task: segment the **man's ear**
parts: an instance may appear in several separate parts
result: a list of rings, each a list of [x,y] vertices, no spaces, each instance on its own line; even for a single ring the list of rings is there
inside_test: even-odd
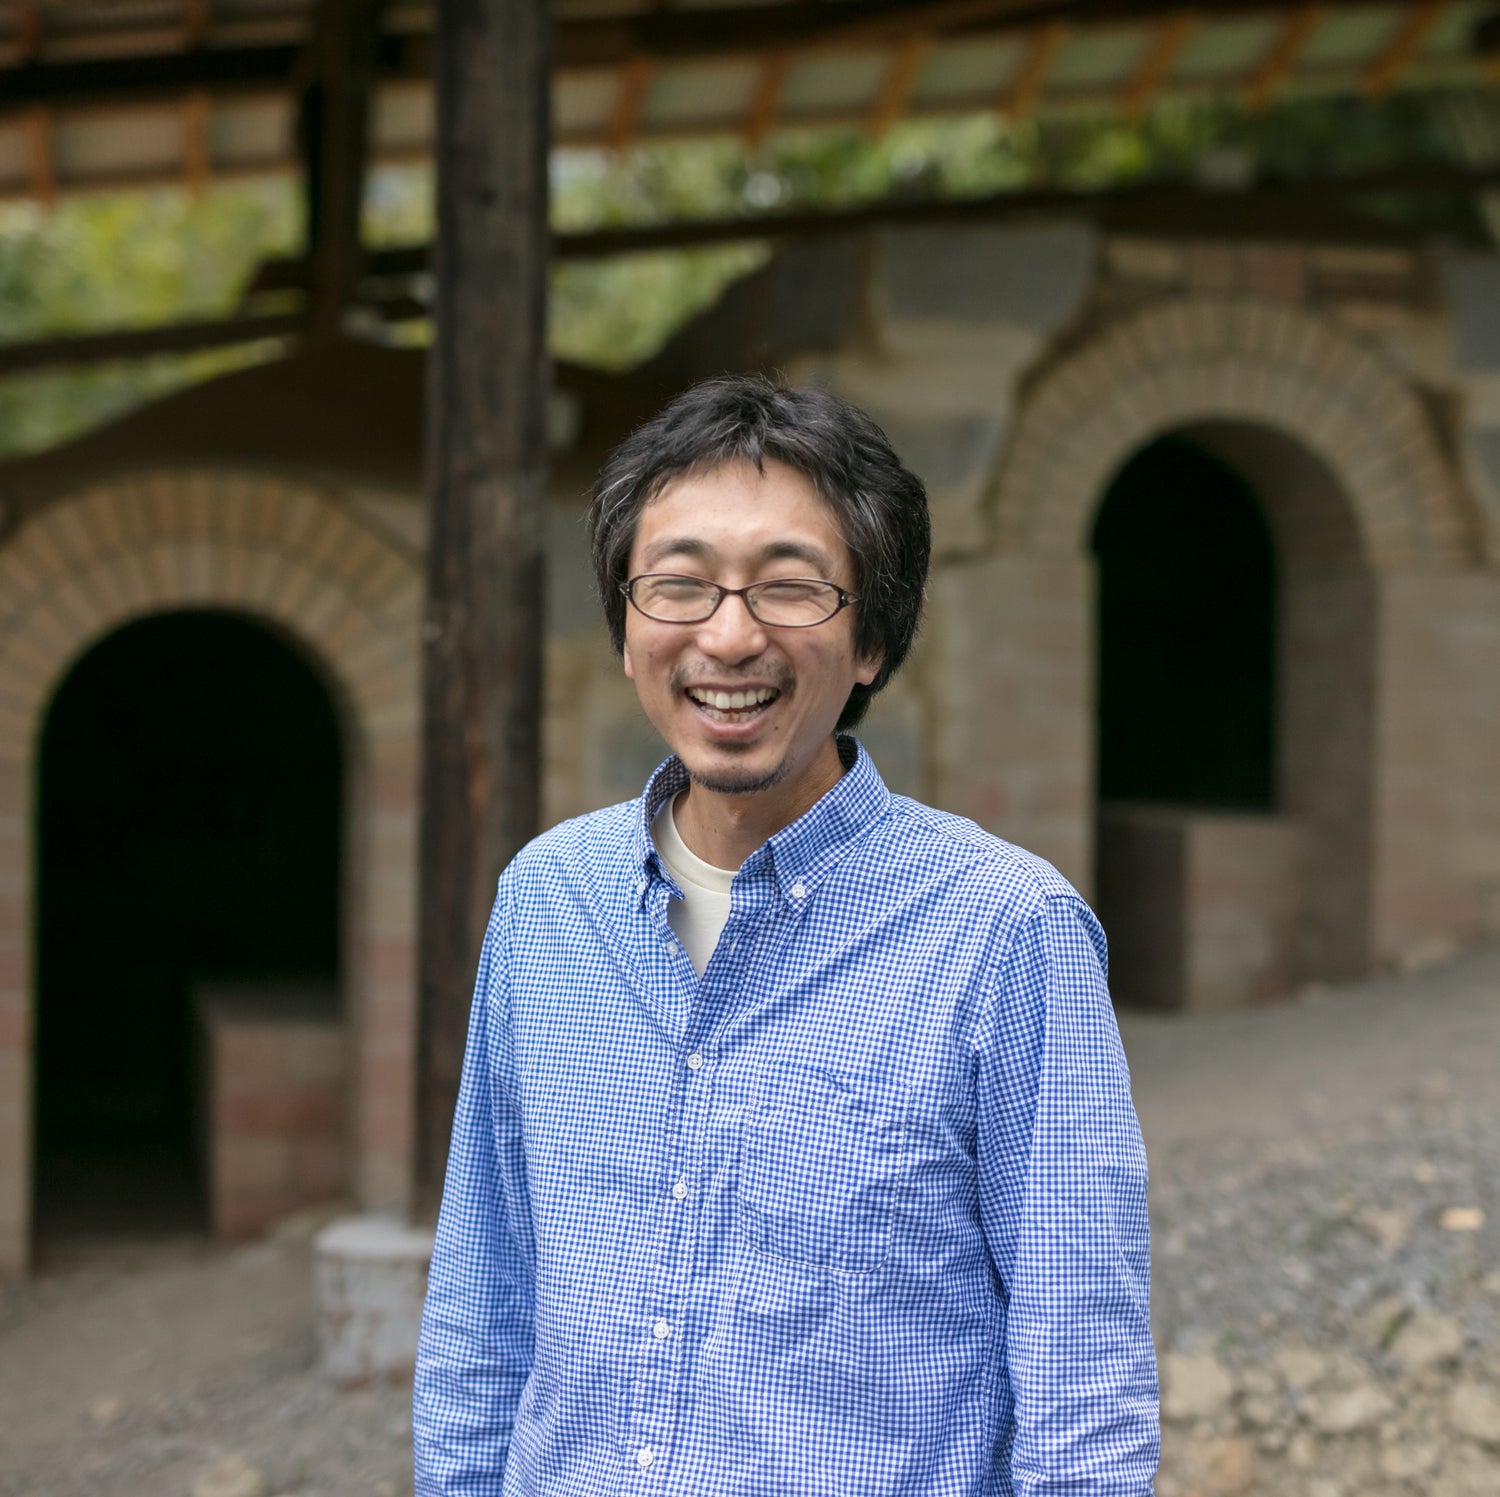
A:
[[[859,685],[869,686],[879,674],[883,665],[884,650],[877,650],[870,655],[859,658],[856,662],[856,680]]]
[[[627,679],[634,680],[634,670],[628,640],[622,643],[622,660],[624,672]]]

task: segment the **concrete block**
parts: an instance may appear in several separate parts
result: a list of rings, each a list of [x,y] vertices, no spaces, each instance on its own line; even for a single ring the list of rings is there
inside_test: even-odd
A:
[[[433,1240],[432,1234],[381,1215],[346,1218],[324,1229],[315,1240],[320,1358],[322,1370],[333,1383],[343,1385],[408,1376],[413,1367]]]
[[[1500,370],[1500,258],[1493,254],[1474,254],[1454,251],[1443,256],[1441,274],[1455,336],[1454,355],[1459,370]]]
[[[1021,228],[906,227],[884,231],[877,240],[884,305],[890,316],[944,319],[959,323],[996,322],[1041,332],[1053,331],[1074,315],[1088,291],[1094,272],[1096,237],[1091,229],[1082,225],[1062,224]]]

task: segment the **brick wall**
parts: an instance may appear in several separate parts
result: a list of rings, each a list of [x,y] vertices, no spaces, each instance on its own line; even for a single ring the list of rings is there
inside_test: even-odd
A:
[[[206,1185],[213,1233],[222,1241],[253,1237],[293,1211],[346,1198],[350,1189],[348,1038],[335,990],[263,985],[214,986],[198,991],[195,1008],[200,1044],[198,1131],[200,1160]]]

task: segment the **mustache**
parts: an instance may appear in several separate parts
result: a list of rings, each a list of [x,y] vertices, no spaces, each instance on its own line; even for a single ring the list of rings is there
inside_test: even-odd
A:
[[[764,667],[753,673],[728,671],[718,668],[679,666],[673,669],[669,678],[669,686],[675,691],[682,691],[690,687],[712,685],[718,688],[732,689],[737,686],[771,686],[783,695],[790,695],[795,686],[795,673],[789,666],[781,665],[768,670]]]

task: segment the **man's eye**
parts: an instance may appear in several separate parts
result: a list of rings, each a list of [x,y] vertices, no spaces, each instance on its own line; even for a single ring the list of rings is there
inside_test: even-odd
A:
[[[796,603],[822,601],[827,590],[826,585],[810,581],[787,580],[764,583],[760,588],[760,595],[763,600],[775,603]]]
[[[651,597],[664,601],[697,599],[705,594],[706,586],[702,581],[686,578],[666,578],[654,580],[649,586],[648,592]]]

